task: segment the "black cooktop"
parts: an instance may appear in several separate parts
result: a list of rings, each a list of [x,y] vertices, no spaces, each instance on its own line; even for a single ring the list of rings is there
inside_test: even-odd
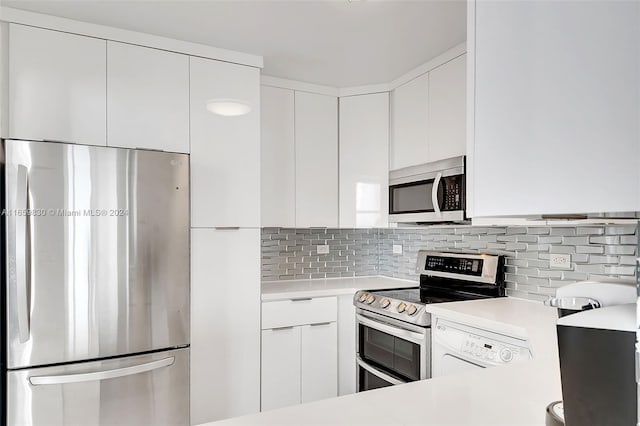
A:
[[[482,295],[460,292],[449,292],[436,289],[412,288],[405,288],[403,289],[399,289],[376,291],[372,291],[373,294],[403,301],[415,304],[426,304],[450,302],[466,300],[471,300],[491,297]]]

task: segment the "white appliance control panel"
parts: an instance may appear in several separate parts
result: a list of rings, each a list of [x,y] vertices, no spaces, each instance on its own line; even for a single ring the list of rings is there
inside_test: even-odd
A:
[[[484,368],[515,363],[532,359],[532,354],[527,340],[505,335],[488,330],[478,328],[442,319],[436,317],[432,333],[432,373],[433,377],[458,373],[469,368]]]
[[[462,343],[461,351],[469,356],[494,363],[508,363],[521,358],[530,359],[530,354],[528,350],[520,347],[504,344],[492,339],[471,334],[470,333]],[[523,353],[521,353],[521,349],[524,349]]]

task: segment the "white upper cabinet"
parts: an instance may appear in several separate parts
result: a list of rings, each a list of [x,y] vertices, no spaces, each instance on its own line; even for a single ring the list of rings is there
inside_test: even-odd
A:
[[[108,41],[107,46],[107,144],[111,146],[131,148],[143,148],[189,153],[189,57],[185,55],[127,44]]]
[[[295,156],[294,115],[294,90],[266,86],[262,86],[261,99],[261,223],[262,227],[295,227]]]
[[[391,128],[390,169],[393,170],[466,154],[466,54],[462,54],[394,89],[391,94]]]
[[[639,211],[640,135],[640,24],[640,2],[491,2],[479,1],[475,4],[475,32],[470,28],[475,40],[475,75],[474,178],[474,216],[590,213],[589,212]]]
[[[340,228],[366,227],[388,227],[388,179],[389,149],[389,93],[378,93],[373,94],[345,97],[340,98],[340,162]]]
[[[194,57],[190,57],[190,113],[191,135],[191,204],[192,227],[260,227],[260,76],[257,68]],[[239,116],[224,116],[214,114],[207,109],[208,100],[229,99],[247,104],[251,107],[250,113]]]
[[[39,140],[53,140],[94,145],[106,145],[106,41],[98,39],[14,24],[9,25],[9,95],[8,99],[9,121],[8,138]]]
[[[391,133],[390,166],[391,170],[428,162],[429,158],[427,141],[428,133],[428,110],[429,76],[425,73],[393,90],[391,94]]]
[[[295,195],[296,227],[338,227],[338,104],[337,97],[296,91],[295,96]]]
[[[437,161],[443,159],[460,156],[466,154],[466,53],[434,69],[429,72],[428,111],[427,142],[428,140],[428,161]]]

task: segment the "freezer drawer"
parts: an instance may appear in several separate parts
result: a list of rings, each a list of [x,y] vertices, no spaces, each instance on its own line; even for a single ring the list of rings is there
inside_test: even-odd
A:
[[[7,375],[7,424],[26,426],[32,425],[61,426],[90,426],[189,425],[189,348],[181,349],[144,355],[61,366],[9,371]]]
[[[123,355],[189,344],[189,156],[183,154],[66,144],[6,140],[5,144],[5,192],[7,239],[7,368],[23,368]]]

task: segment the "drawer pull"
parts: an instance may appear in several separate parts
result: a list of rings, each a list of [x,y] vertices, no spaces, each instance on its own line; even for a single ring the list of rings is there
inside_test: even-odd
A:
[[[270,329],[273,331],[280,331],[289,330],[294,328],[294,326],[286,326],[284,327],[278,327]]]
[[[289,299],[293,302],[312,301],[311,300],[313,299],[311,298],[300,298],[296,299]]]
[[[313,327],[316,326],[320,326],[329,325],[332,323],[330,322],[323,322],[319,323],[314,323],[309,325]]]

